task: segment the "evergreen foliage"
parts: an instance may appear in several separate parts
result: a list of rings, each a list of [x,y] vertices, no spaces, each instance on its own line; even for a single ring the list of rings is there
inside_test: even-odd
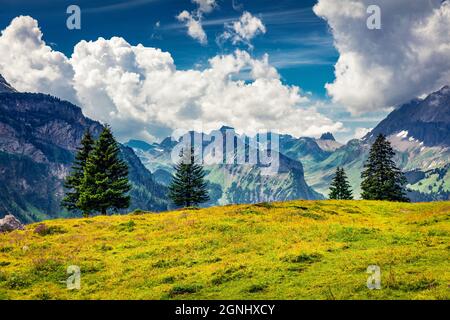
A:
[[[111,209],[115,211],[128,208],[130,205],[130,196],[127,194],[131,189],[128,179],[128,166],[120,157],[120,148],[113,135],[109,126],[105,126],[97,141],[95,141],[89,131],[86,132],[83,138],[74,163],[72,173],[66,178],[65,185],[67,191],[61,205],[71,211],[81,211],[86,218],[93,212],[99,212],[105,215]]]
[[[330,199],[339,200],[353,200],[353,196],[350,184],[349,183],[345,172],[343,168],[338,167],[334,178],[331,184],[329,197]]]
[[[65,180],[64,187],[67,189],[66,194],[62,201],[61,206],[65,208],[70,211],[76,211],[78,208],[76,204],[79,198],[79,191],[81,183],[83,179],[84,174],[84,170],[89,156],[94,147],[95,142],[89,130],[87,130],[82,138],[81,145],[78,149],[72,169],[71,173]],[[86,216],[86,213],[83,214]]]
[[[370,151],[369,157],[364,166],[365,169],[362,174],[363,181],[361,185],[362,193],[362,198],[366,200],[381,200],[403,202],[409,202],[409,200],[406,196],[404,185],[408,182],[399,168],[397,168],[395,163],[393,160],[395,153],[390,143],[384,135],[380,134],[377,138]]]
[[[130,196],[126,194],[132,189],[128,180],[128,169],[127,165],[120,157],[120,151],[119,146],[114,137],[109,126],[105,126],[101,134],[88,158],[85,168],[83,178],[80,187],[80,196],[77,202],[77,207],[84,212],[99,212],[105,215],[109,209],[116,211],[120,209],[127,209],[130,205]]]
[[[182,159],[175,167],[176,172],[169,187],[169,196],[176,206],[187,207],[197,206],[210,200],[207,189],[207,184],[204,179],[206,174],[202,166],[195,162],[194,150],[192,148],[191,150],[182,155]]]

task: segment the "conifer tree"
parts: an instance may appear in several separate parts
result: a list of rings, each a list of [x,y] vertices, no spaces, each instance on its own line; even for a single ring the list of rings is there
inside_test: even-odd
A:
[[[95,144],[94,148],[90,154],[85,167],[84,174],[80,188],[80,196],[77,205],[84,212],[99,212],[105,216],[110,209],[115,211],[128,208],[130,204],[130,196],[127,195],[131,188],[128,179],[128,169],[127,165],[120,157],[120,151],[119,146],[114,137],[109,126],[105,126],[103,130]]]
[[[94,145],[94,140],[88,128],[85,133],[81,141],[81,145],[78,149],[72,169],[71,173],[65,180],[64,187],[67,189],[66,194],[62,201],[61,206],[71,211],[75,211],[79,209],[76,204],[79,199],[80,194],[79,193],[80,186],[84,175],[84,169],[86,165],[89,155],[93,149]],[[85,211],[82,215],[86,216]]]
[[[338,167],[334,178],[331,184],[329,197],[330,199],[341,200],[353,200],[353,197],[351,187],[349,183],[344,169],[339,167]]]
[[[397,168],[393,159],[395,153],[390,143],[384,135],[380,134],[377,138],[370,151],[369,157],[364,166],[365,169],[362,174],[363,181],[361,185],[362,193],[362,198],[366,200],[381,200],[403,202],[409,202],[409,200],[406,196],[404,187],[407,181],[405,177],[398,167]]]
[[[195,162],[194,150],[192,148],[191,150],[182,155],[182,159],[175,167],[176,171],[170,186],[169,187],[169,196],[174,203],[178,206],[187,207],[197,206],[210,200],[207,189],[207,183],[203,180],[206,174],[202,166]]]

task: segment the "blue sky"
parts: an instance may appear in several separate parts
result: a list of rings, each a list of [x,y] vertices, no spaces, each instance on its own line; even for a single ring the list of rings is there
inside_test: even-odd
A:
[[[38,20],[46,41],[56,50],[63,51],[68,57],[72,54],[74,45],[81,40],[95,40],[99,37],[109,38],[113,36],[121,36],[134,45],[141,43],[146,46],[157,47],[172,54],[178,69],[188,69],[200,64],[205,64],[209,58],[219,53],[231,53],[236,48],[229,46],[219,47],[214,39],[223,31],[223,22],[239,19],[243,9],[260,18],[267,27],[267,33],[253,40],[254,56],[260,56],[267,52],[270,56],[270,61],[279,71],[286,83],[299,85],[306,91],[310,91],[321,97],[325,96],[324,84],[334,79],[334,64],[339,56],[334,48],[332,35],[328,31],[327,23],[315,15],[312,10],[315,0],[235,0],[242,10],[234,10],[231,0],[223,0],[219,2],[220,8],[205,17],[204,28],[210,39],[208,44],[204,46],[187,36],[185,26],[174,18],[183,10],[194,10],[196,5],[187,0],[159,0],[59,1],[46,1],[2,0],[6,5],[6,10],[2,10],[0,17],[0,24],[3,28],[8,25],[13,18],[19,15],[29,15]],[[66,9],[70,4],[78,4],[82,11],[82,30],[69,30],[64,26],[67,18]],[[160,22],[160,28],[156,27],[156,22]]]
[[[313,99],[322,101],[325,107],[318,110],[333,120],[342,122],[348,130],[337,134],[342,141],[352,137],[355,128],[373,128],[386,113],[381,112],[353,117],[343,108],[332,105],[324,87],[326,83],[331,83],[334,79],[334,66],[339,56],[333,45],[333,37],[326,22],[315,15],[312,8],[317,1],[311,0],[218,0],[219,7],[211,13],[205,14],[202,23],[208,38],[208,44],[202,45],[187,35],[185,25],[175,18],[183,10],[193,11],[198,7],[189,0],[116,0],[50,1],[0,0],[2,7],[0,15],[0,26],[3,30],[15,16],[29,15],[38,21],[46,43],[55,50],[63,52],[67,57],[71,57],[75,44],[82,40],[95,40],[101,37],[108,39],[114,36],[121,36],[133,45],[142,44],[147,47],[155,47],[171,53],[178,69],[185,70],[206,67],[210,58],[220,54],[231,54],[238,46],[228,43],[220,45],[215,40],[224,31],[224,23],[236,20],[246,11],[261,19],[266,27],[267,32],[252,39],[253,48],[249,49],[246,45],[239,45],[254,57],[259,58],[268,52],[271,65],[276,67],[284,84],[299,86],[303,91],[311,94]],[[66,8],[73,3],[80,6],[82,14],[82,30],[68,30],[65,26],[67,17]]]

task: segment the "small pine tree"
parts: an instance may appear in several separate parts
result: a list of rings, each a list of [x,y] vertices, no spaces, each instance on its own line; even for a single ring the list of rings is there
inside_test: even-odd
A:
[[[82,138],[81,145],[78,149],[72,169],[71,173],[65,180],[64,187],[67,189],[66,194],[60,205],[70,211],[76,211],[79,209],[76,204],[79,199],[80,194],[79,191],[80,187],[84,174],[84,169],[86,165],[89,155],[93,149],[95,143],[93,138],[89,130],[87,130]],[[83,216],[87,216],[87,212],[83,212]]]
[[[130,196],[127,195],[131,188],[128,179],[128,168],[126,163],[120,159],[120,151],[119,146],[114,137],[109,126],[105,126],[99,138],[96,142],[93,150],[90,154],[85,167],[84,174],[80,188],[80,195],[77,206],[85,212],[99,212],[105,216],[110,209],[116,210],[129,208],[130,203]]]
[[[194,150],[191,150],[182,155],[182,159],[175,167],[176,172],[169,187],[169,196],[176,206],[188,207],[197,206],[210,200],[208,193],[206,182],[203,180],[206,174],[203,169],[203,167],[195,162]]]
[[[405,177],[399,168],[397,168],[393,159],[395,153],[390,143],[384,135],[380,134],[377,138],[370,151],[369,157],[364,166],[365,169],[361,176],[363,179],[361,186],[362,190],[362,198],[366,200],[381,200],[403,202],[410,202],[406,195],[404,187],[407,181]]]
[[[353,200],[353,196],[350,184],[349,183],[344,169],[338,167],[334,178],[331,184],[329,197],[330,199],[341,200]]]

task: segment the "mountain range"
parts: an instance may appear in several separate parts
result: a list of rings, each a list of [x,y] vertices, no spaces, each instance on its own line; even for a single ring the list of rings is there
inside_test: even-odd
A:
[[[273,200],[289,200],[285,197],[293,196],[304,199],[319,199],[327,196],[330,183],[338,166],[345,168],[356,197],[360,196],[361,173],[373,142],[379,134],[385,134],[397,153],[395,161],[404,172],[408,180],[408,196],[413,201],[433,201],[450,199],[450,88],[447,86],[423,99],[415,99],[398,107],[367,135],[361,139],[354,139],[345,144],[338,143],[331,133],[325,133],[318,139],[307,137],[296,138],[289,135],[280,136],[279,150],[282,155],[281,163],[289,163],[292,177],[298,174],[296,179],[304,180],[315,192],[311,193],[304,188],[299,192],[279,192],[291,189],[300,190],[287,176],[279,175],[269,183],[256,180],[258,175],[252,167],[253,174],[248,174],[248,169],[225,166],[209,167],[207,178],[214,187],[210,190],[221,197],[215,197],[214,204],[242,203]],[[170,181],[172,170],[170,163],[170,153],[177,143],[168,138],[159,143],[149,144],[141,141],[133,140],[126,144],[133,149],[148,169],[153,172],[156,180],[165,185]],[[257,184],[260,191],[257,196],[253,190]]]
[[[210,164],[205,164],[206,177],[209,187],[211,201],[205,205],[224,205],[232,203],[240,204],[301,199],[324,199],[323,195],[318,193],[308,186],[304,178],[304,171],[302,162],[286,155],[281,151],[272,153],[273,158],[279,159],[277,165],[278,169],[275,175],[264,174],[268,163],[263,163],[259,157],[253,162],[248,161],[250,149],[256,154],[263,149],[255,147],[259,150],[253,150],[248,141],[236,133],[233,128],[225,126],[208,134],[204,133],[190,132],[191,140],[196,135],[201,137],[203,150],[202,158],[207,159],[213,157],[213,146],[219,138],[224,151],[220,160]],[[147,144],[141,141],[132,140],[126,144],[134,150],[144,164],[154,175],[157,182],[168,186],[174,170],[172,156],[174,148],[181,142],[167,137],[161,143]],[[238,144],[245,147],[246,163],[238,162],[236,148]],[[231,141],[233,148],[231,152],[224,147]]]
[[[378,134],[386,134],[397,153],[396,161],[408,178],[409,197],[414,201],[433,201],[450,199],[450,87],[445,87],[423,99],[416,99],[395,108],[391,114],[362,139],[354,139],[345,144],[338,143],[331,133],[324,133],[319,139],[308,137],[279,136],[279,149],[266,151],[279,159],[277,174],[266,175],[267,165],[258,157],[256,163],[238,163],[235,153],[226,153],[223,161],[205,165],[211,201],[205,205],[218,205],[267,202],[300,199],[324,199],[337,166],[345,167],[356,198],[360,193],[361,173],[372,143]],[[74,215],[61,209],[59,204],[64,192],[63,181],[70,171],[71,165],[83,134],[88,128],[96,137],[102,129],[102,124],[84,116],[78,106],[51,96],[37,93],[24,93],[16,91],[0,74],[0,218],[9,213],[16,215],[23,223],[58,217],[65,217]],[[172,155],[179,142],[169,137],[156,144],[132,139],[121,147],[121,156],[129,164],[129,177],[133,187],[131,192],[132,206],[129,210],[140,209],[152,211],[165,211],[171,206],[167,196],[167,188],[173,173]],[[260,151],[261,145],[251,146],[249,142],[229,127],[225,126],[210,133],[193,133],[203,137],[204,157],[212,157],[212,146],[217,137],[222,137],[224,145],[230,143],[244,145],[247,154],[252,150]]]

